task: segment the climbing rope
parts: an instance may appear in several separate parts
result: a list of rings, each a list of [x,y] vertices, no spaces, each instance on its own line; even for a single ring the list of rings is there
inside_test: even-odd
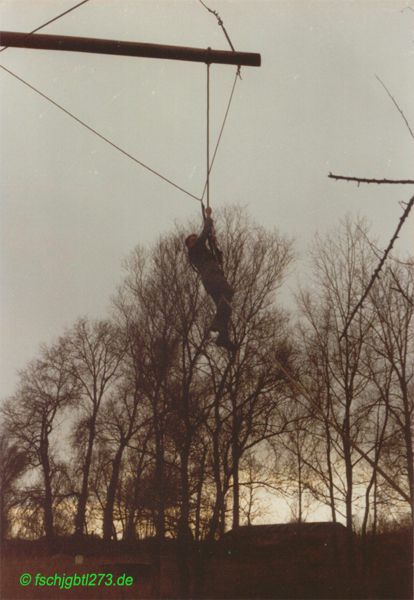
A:
[[[233,97],[238,76],[240,75],[240,66],[238,67],[223,121],[213,155],[212,159],[210,164],[210,63],[207,63],[207,122],[206,179],[203,190],[202,196],[198,197],[138,159],[92,127],[75,115],[70,111],[11,70],[0,64],[0,68],[59,109],[78,123],[130,159],[156,176],[190,197],[200,202],[203,216],[205,218],[204,206],[203,201],[207,192],[207,207],[210,207],[210,175],[222,136]],[[52,19],[49,20],[26,35],[29,36],[71,12],[77,8],[89,2],[89,0],[83,0]],[[234,48],[221,19],[218,14],[210,9],[200,0],[205,8],[216,16],[223,30],[233,52]],[[7,45],[0,49],[0,53],[7,49]]]
[[[207,193],[206,198],[207,207],[210,207],[210,63],[207,63],[207,99],[206,103],[207,111],[206,125],[207,129],[206,134],[206,146],[207,144],[206,153],[206,159],[207,163],[206,174],[206,189]]]
[[[207,79],[206,92],[207,96],[206,99],[206,140],[206,181],[205,185],[206,195],[206,200],[207,208],[210,208],[210,174],[212,165],[210,163],[210,63],[207,62]],[[214,230],[211,230],[207,238],[209,248],[219,265],[222,265],[222,253],[218,246]],[[203,221],[206,221],[206,213],[202,196],[201,201],[201,206]]]
[[[203,204],[204,196],[206,195],[207,208],[210,206],[210,175],[221,139],[234,93],[235,88],[238,77],[240,77],[240,66],[238,66],[226,110],[224,118],[220,131],[218,139],[213,155],[213,158],[210,164],[210,127],[209,123],[210,101],[210,64],[207,62],[207,154],[207,171],[206,180],[201,197],[202,211],[204,218],[204,208]],[[215,16],[225,36],[232,51],[235,52],[235,49],[222,20],[218,12],[209,8],[203,0],[198,0],[206,10]]]
[[[210,166],[208,172],[209,175],[212,170],[218,149],[222,136],[227,119],[234,94],[240,67],[238,67],[236,73],[232,87],[232,88],[222,124],[215,148],[213,154]],[[202,202],[206,193],[207,185],[207,178],[206,180],[201,197]]]
[[[240,76],[240,66],[238,66],[227,106],[225,114],[211,162],[210,161],[210,63],[207,61],[207,82],[206,91],[207,95],[206,104],[207,109],[206,122],[206,156],[207,166],[206,179],[201,198],[201,209],[204,222],[206,218],[205,206],[203,201],[206,194],[206,206],[210,209],[210,175],[221,139],[233,97],[237,80]],[[208,243],[210,250],[220,265],[222,265],[223,254],[218,246],[215,234],[213,229],[208,236]],[[219,25],[222,29],[233,53],[235,49],[224,25],[223,21],[218,13],[210,8],[201,0],[199,0],[206,10],[215,16]]]

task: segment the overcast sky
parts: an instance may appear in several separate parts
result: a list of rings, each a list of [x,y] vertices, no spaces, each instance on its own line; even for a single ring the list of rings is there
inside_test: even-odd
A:
[[[297,271],[304,279],[300,264],[315,233],[330,230],[345,214],[366,216],[372,222],[372,234],[385,248],[403,211],[398,202],[409,200],[413,186],[356,186],[327,179],[329,171],[349,175],[382,178],[413,178],[414,140],[375,75],[384,81],[414,127],[414,12],[405,1],[207,0],[210,7],[219,12],[236,49],[262,54],[262,68],[243,68],[214,167],[210,199],[214,209],[240,202],[259,223],[296,239]],[[137,243],[150,244],[175,224],[200,215],[198,203],[136,165],[5,72],[0,70],[1,102],[0,174],[1,224],[1,376],[0,399],[12,393],[17,381],[16,371],[37,355],[40,343],[52,341],[80,316],[101,317],[106,315],[112,294],[122,278],[121,263]],[[139,159],[199,197],[205,178],[206,68],[203,64],[10,48],[0,54],[0,63],[36,87]],[[41,33],[96,37],[220,49],[229,49],[215,18],[196,0],[92,0],[46,28]],[[75,4],[77,0],[0,0],[1,30],[29,32]],[[217,65],[212,67],[211,112],[213,143],[221,124],[235,73],[234,67]],[[407,223],[395,249],[405,257],[411,249],[412,218]]]

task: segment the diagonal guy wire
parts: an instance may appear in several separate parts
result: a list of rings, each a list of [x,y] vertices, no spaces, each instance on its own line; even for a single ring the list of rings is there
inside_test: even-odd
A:
[[[12,76],[32,90],[62,111],[85,128],[129,158],[139,165],[187,195],[198,201],[202,201],[198,197],[183,188],[144,163],[136,158],[132,155],[90,126],[61,105],[22,78],[4,66],[0,64],[0,68]]]
[[[34,33],[42,29],[48,25],[56,21],[62,17],[66,15],[82,5],[90,1],[88,0],[83,0],[69,9],[49,20],[47,22],[28,33],[25,39]],[[8,48],[7,46],[6,46],[2,48],[1,47],[0,52],[2,52]]]

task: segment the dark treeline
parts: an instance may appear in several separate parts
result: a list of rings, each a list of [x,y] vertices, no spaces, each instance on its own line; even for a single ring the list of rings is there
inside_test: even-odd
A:
[[[217,223],[228,279],[236,291],[232,335],[241,348],[234,357],[214,345],[209,329],[214,310],[188,262],[183,246],[184,230],[163,237],[151,250],[136,248],[125,264],[125,277],[114,299],[112,315],[106,320],[80,319],[52,345],[42,348],[38,356],[21,372],[15,394],[3,403],[1,444],[1,535],[53,539],[58,535],[98,534],[106,540],[175,537],[185,550],[188,540],[215,540],[228,529],[252,522],[261,510],[260,489],[266,488],[286,497],[292,508],[292,520],[304,521],[310,507],[323,504],[329,508],[332,520],[344,522],[350,531],[377,532],[392,520],[412,519],[413,499],[412,415],[413,409],[413,265],[391,259],[341,340],[346,321],[361,296],[378,261],[375,248],[368,240],[365,223],[345,221],[329,236],[315,241],[295,306],[282,307],[280,290],[293,262],[293,242],[256,226],[236,207],[225,212]]]

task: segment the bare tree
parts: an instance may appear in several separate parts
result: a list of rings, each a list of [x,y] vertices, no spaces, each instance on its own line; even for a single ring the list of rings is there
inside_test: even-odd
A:
[[[89,494],[89,478],[97,429],[97,418],[106,394],[118,378],[120,364],[125,351],[122,337],[115,326],[107,321],[99,321],[91,323],[81,318],[67,335],[67,343],[71,356],[71,373],[78,383],[80,391],[80,398],[79,407],[82,415],[76,422],[74,432],[74,439],[78,448],[78,456],[81,478],[81,482],[75,518],[75,534],[79,536],[84,532],[86,508]]]
[[[120,474],[123,455],[130,442],[139,430],[143,428],[148,417],[144,411],[140,411],[143,399],[141,380],[141,371],[137,369],[137,363],[128,364],[124,359],[123,368],[123,377],[100,416],[98,426],[101,441],[107,449],[111,448],[110,471],[110,479],[107,487],[105,505],[103,513],[103,537],[107,540],[111,539],[114,530],[113,521],[113,514],[117,488]]]
[[[169,452],[174,455],[180,477],[180,513],[177,530],[179,541],[184,545],[180,554],[180,568],[183,594],[187,593],[189,583],[188,560],[188,540],[190,501],[190,480],[189,475],[191,447],[199,419],[197,405],[199,395],[193,395],[193,385],[198,376],[197,362],[200,357],[203,341],[198,339],[199,332],[194,324],[198,314],[198,287],[192,288],[188,280],[188,264],[183,260],[181,241],[177,236],[169,236],[160,241],[149,254],[137,249],[127,263],[127,277],[117,299],[117,305],[124,323],[135,332],[134,336],[139,342],[139,350],[135,358],[141,365],[141,390],[150,411],[155,464],[155,521],[158,544],[158,571],[161,548],[160,544],[165,535],[166,519],[166,467]]]
[[[36,495],[43,511],[43,520],[46,537],[50,542],[54,537],[54,502],[55,498],[54,483],[59,471],[59,467],[52,446],[51,435],[55,427],[58,414],[76,398],[78,391],[76,382],[70,371],[69,360],[66,346],[62,340],[57,344],[49,348],[43,347],[41,354],[41,358],[31,362],[27,368],[20,373],[20,382],[16,393],[7,403],[4,409],[7,429],[9,434],[24,454],[27,464],[34,468],[40,468],[42,475],[42,485],[38,487],[38,493],[33,488],[33,499]]]
[[[165,508],[164,493],[165,489],[166,439],[167,417],[171,409],[169,398],[171,366],[176,357],[177,341],[177,334],[172,316],[175,309],[173,300],[167,282],[168,272],[163,266],[163,252],[159,251],[159,258],[152,257],[150,252],[137,248],[125,263],[126,277],[116,299],[117,317],[122,328],[128,332],[128,357],[139,376],[139,384],[151,418],[155,467],[156,502],[155,511],[155,524],[158,540],[165,538]]]
[[[313,500],[312,495],[314,491],[315,473],[320,478],[320,472],[315,467],[315,457],[319,449],[320,441],[310,416],[304,406],[293,400],[292,405],[285,410],[289,414],[290,424],[286,431],[271,441],[275,456],[275,471],[280,493],[288,499],[293,521],[300,523],[306,520],[307,512]]]
[[[374,354],[385,363],[383,370],[390,370],[388,386],[389,392],[383,399],[385,409],[390,416],[389,426],[394,433],[393,440],[401,445],[401,452],[395,446],[391,452],[396,453],[402,460],[392,459],[391,471],[395,479],[407,490],[412,518],[414,517],[413,447],[412,424],[414,401],[412,390],[414,373],[413,359],[414,351],[413,317],[414,313],[414,271],[408,266],[398,265],[387,269],[382,279],[378,282],[371,295],[371,302],[377,318],[374,325],[370,342]],[[383,394],[384,385],[379,392]]]
[[[268,459],[271,465],[270,457],[264,453],[259,459],[254,448],[251,452],[245,452],[243,458],[241,465],[241,480],[240,485],[241,489],[240,502],[241,517],[243,518],[246,525],[252,525],[255,519],[259,517],[263,517],[268,512],[268,508],[256,492],[260,490],[274,491],[275,489],[279,489],[278,483],[275,479],[272,467],[265,464]]]
[[[335,234],[323,240],[317,240],[313,252],[313,288],[311,293],[301,293],[300,304],[306,325],[305,332],[305,347],[307,351],[307,378],[308,394],[306,401],[310,399],[309,410],[324,428],[326,435],[326,464],[328,468],[327,484],[333,516],[339,508],[334,496],[339,495],[344,504],[344,510],[349,536],[351,559],[354,499],[355,491],[355,468],[361,458],[355,454],[355,447],[365,439],[364,425],[371,406],[366,401],[370,383],[368,373],[364,367],[366,350],[365,339],[370,330],[372,317],[358,313],[345,330],[345,326],[356,300],[366,285],[367,278],[372,269],[372,255],[366,240],[363,223],[352,224],[348,219]],[[341,465],[338,469],[338,457]]]
[[[0,501],[0,530],[1,540],[4,540],[9,534],[11,529],[10,524],[10,513],[14,507],[18,506],[19,502],[17,484],[19,480],[25,472],[28,466],[27,456],[24,450],[20,448],[17,443],[11,443],[9,436],[7,431],[3,431],[0,436],[0,486],[1,490]]]
[[[225,254],[227,276],[236,293],[234,301],[233,336],[239,346],[237,355],[228,359],[212,354],[208,357],[211,377],[214,384],[214,409],[210,428],[213,444],[213,460],[217,495],[210,528],[210,538],[215,535],[218,524],[218,517],[223,508],[225,492],[232,480],[233,527],[238,527],[240,518],[240,485],[239,480],[240,464],[244,454],[265,440],[279,434],[285,423],[277,419],[280,402],[287,397],[284,376],[280,369],[280,363],[287,364],[291,351],[288,341],[287,317],[276,306],[277,293],[280,288],[292,258],[291,243],[275,232],[269,233],[257,226],[237,209],[233,208],[226,211],[218,228],[221,233],[220,242]]]

